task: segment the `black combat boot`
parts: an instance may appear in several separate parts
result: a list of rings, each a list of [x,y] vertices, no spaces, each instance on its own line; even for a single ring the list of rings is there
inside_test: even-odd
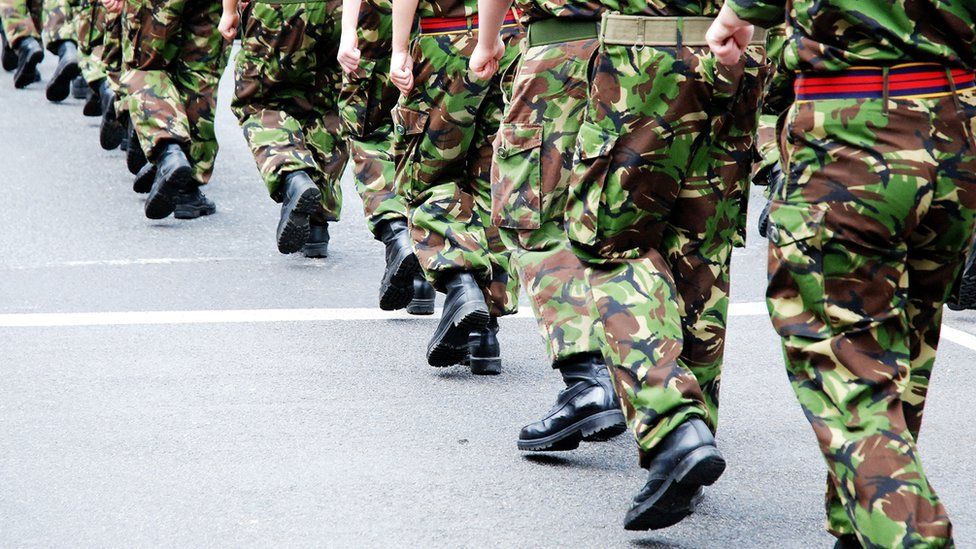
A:
[[[310,216],[316,212],[322,197],[321,192],[306,171],[295,171],[285,175],[279,192],[282,203],[279,222],[276,231],[276,241],[279,252],[283,254],[290,254],[300,251],[310,238]]]
[[[8,41],[6,36],[1,27],[0,29],[0,62],[4,71],[10,72],[17,68],[18,64],[18,53],[13,49]]]
[[[469,336],[468,347],[468,363],[474,375],[497,375],[501,373],[502,365],[500,353],[500,346],[497,336],[499,328],[497,318],[492,316],[487,326],[480,330],[472,331]]]
[[[444,367],[460,363],[468,357],[469,351],[468,347],[470,333],[482,330],[487,327],[490,317],[483,293],[472,273],[461,272],[447,280],[445,287],[447,292],[441,319],[432,338],[428,344],[427,355],[428,362],[431,366]]]
[[[186,220],[193,219],[214,214],[216,211],[216,205],[204,195],[196,182],[192,182],[188,189],[182,191],[177,195],[174,213],[176,219]]]
[[[77,46],[72,40],[65,40],[59,45],[58,50],[59,62],[47,85],[46,92],[47,99],[52,102],[60,102],[64,100],[69,96],[71,89],[71,83],[74,78],[80,75],[79,60]]]
[[[377,239],[385,244],[385,260],[386,264],[379,291],[379,304],[381,309],[388,311],[401,309],[408,306],[413,298],[415,276],[420,270],[419,262],[413,250],[411,236],[405,219],[393,219],[381,223],[377,228]]]
[[[855,534],[846,534],[838,537],[835,543],[834,549],[862,549],[863,547]]]
[[[134,175],[139,174],[148,161],[141,146],[136,132],[134,127],[134,123],[130,120],[128,131],[128,145],[126,151],[126,165],[130,173]]]
[[[693,418],[684,422],[662,440],[654,450],[654,455],[649,466],[648,481],[635,498],[633,506],[626,515],[625,530],[661,529],[675,524],[694,512],[698,495],[702,487],[712,485],[725,470],[726,463],[714,440],[712,433],[701,419]]]
[[[87,99],[89,91],[88,84],[83,76],[79,75],[74,78],[71,83],[71,94],[74,99],[79,100],[83,100]]]
[[[576,449],[582,441],[605,441],[617,436],[626,431],[626,423],[613,387],[609,373],[602,359],[596,355],[580,354],[558,362],[554,366],[562,375],[566,388],[559,392],[555,404],[542,419],[526,426],[521,430],[517,444],[519,449],[525,451],[564,451]]]
[[[947,303],[949,308],[956,311],[976,309],[976,243],[974,243],[969,256],[962,270],[955,283],[951,296]]]
[[[139,173],[135,177],[133,184],[133,191],[137,193],[144,194],[150,191],[156,175],[156,169],[154,165],[147,163]]]
[[[124,111],[123,113],[117,115],[118,120],[123,127],[123,133],[124,137],[120,143],[119,150],[127,153],[129,144],[129,136],[131,129],[131,122],[128,111]]]
[[[21,89],[39,80],[39,74],[37,70],[37,65],[43,60],[44,52],[36,38],[29,37],[20,40],[17,50],[18,61],[14,78],[14,84],[16,89]]]
[[[175,143],[168,143],[162,146],[155,163],[156,167],[156,175],[145,204],[145,216],[151,219],[162,219],[173,213],[176,207],[177,196],[182,192],[189,190],[194,183],[192,177],[192,168],[181,147]]]
[[[413,298],[407,306],[407,312],[412,315],[430,315],[434,314],[436,291],[424,277],[422,273],[418,273],[413,280]]]
[[[317,223],[313,221],[310,224],[310,230],[308,240],[302,248],[302,252],[305,257],[312,258],[328,258],[328,248],[330,237],[327,223]]]
[[[102,85],[101,94],[101,103],[102,115],[99,136],[100,146],[105,150],[113,150],[119,147],[126,136],[126,130],[119,119],[115,108],[116,96],[105,79]]]
[[[102,94],[104,79],[100,79],[96,81],[89,83],[89,92],[85,103],[83,106],[83,115],[87,117],[100,117],[102,114]]]

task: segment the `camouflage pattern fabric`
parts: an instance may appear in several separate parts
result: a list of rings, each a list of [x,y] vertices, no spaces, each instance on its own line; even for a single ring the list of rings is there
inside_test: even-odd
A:
[[[123,50],[124,73],[122,81],[129,99],[130,115],[140,143],[149,159],[154,161],[156,151],[167,142],[180,143],[193,167],[195,180],[201,185],[209,182],[218,149],[214,128],[214,120],[218,80],[227,62],[229,47],[217,30],[221,9],[220,2],[196,2],[185,0],[129,0],[127,7],[127,40],[131,46]]]
[[[52,53],[57,54],[61,43],[65,41],[71,41],[77,43],[77,22],[78,12],[81,7],[81,0],[44,0],[44,8],[46,16],[43,31],[47,49]]]
[[[736,66],[723,66],[703,47],[664,48],[603,45],[592,61],[593,71],[585,117],[578,136],[578,165],[567,209],[567,231],[576,253],[586,264],[594,301],[607,343],[604,352],[630,428],[640,446],[642,466],[648,466],[655,446],[676,427],[692,417],[702,418],[714,431],[718,422],[719,389],[729,295],[729,266],[733,244],[744,223],[745,207],[761,93],[771,68],[765,65],[763,47],[749,46],[746,57]]]
[[[121,101],[123,96],[121,82],[122,58],[123,45],[122,41],[123,25],[123,16],[119,13],[108,12],[103,10],[104,14],[102,21],[103,26],[101,59],[110,84],[118,99],[116,107],[117,112],[123,112],[122,105],[127,105],[127,101]]]
[[[525,24],[554,17],[570,19],[599,20],[603,13],[612,12],[628,15],[659,16],[716,16],[725,0],[520,0],[517,4],[521,14],[521,22]]]
[[[470,18],[477,14],[478,8],[477,0],[425,0],[418,2],[416,14],[420,18],[458,18],[463,17]],[[477,24],[472,23],[472,30],[477,32]]]
[[[428,279],[437,290],[444,291],[443,280],[459,271],[472,273],[481,282],[491,313],[497,316],[514,312],[518,304],[518,278],[511,273],[509,252],[491,221],[491,199],[490,176],[493,151],[492,144],[502,116],[503,102],[500,73],[490,81],[471,80],[467,64],[477,41],[477,31],[432,35],[419,35],[412,44],[415,88],[407,95],[401,97],[394,114],[399,149],[404,154],[397,168],[396,185],[399,193],[408,201],[410,221],[415,251]],[[514,61],[522,34],[519,30],[505,29],[502,38],[507,46],[501,73]]]
[[[271,196],[277,201],[286,173],[305,170],[322,191],[321,211],[312,217],[318,221],[339,221],[342,197],[339,181],[348,159],[347,149],[342,137],[337,103],[341,77],[341,69],[336,58],[340,32],[341,0],[276,4],[256,2],[248,7],[241,51],[236,64],[237,81],[233,106]]]
[[[518,64],[512,91],[496,141],[496,153],[492,177],[493,223],[499,227],[504,241],[512,253],[512,263],[528,296],[553,363],[580,354],[601,354],[603,342],[595,314],[585,265],[573,253],[565,232],[565,213],[577,137],[585,112],[588,88],[587,64],[599,45],[596,39],[527,47]]]
[[[391,111],[396,105],[400,93],[389,80],[392,33],[392,3],[388,0],[362,0],[357,28],[358,46],[361,53],[360,68],[352,74],[344,74],[339,99],[339,106],[353,167],[354,182],[363,202],[365,215],[370,231],[376,234],[378,224],[384,221],[406,218],[406,200],[395,192],[394,178],[396,166],[393,125]]]
[[[87,82],[94,83],[107,77],[105,64],[102,60],[106,10],[102,6],[98,0],[84,0],[77,9],[75,18],[81,71],[83,76]]]
[[[862,66],[893,66],[910,61],[936,63],[947,66],[976,67],[976,12],[973,2],[965,0],[832,0],[828,2],[817,0],[729,0],[730,7],[742,18],[765,27],[781,25],[790,13],[785,65],[790,70],[827,72]]]
[[[30,37],[41,40],[40,30],[42,25],[42,0],[0,0],[0,23],[2,23],[4,32],[10,45],[15,48],[19,46],[20,40]]]
[[[774,327],[782,338],[788,373],[795,392],[815,432],[829,469],[828,528],[836,535],[855,533],[865,547],[951,547],[951,527],[946,511],[925,476],[916,445],[938,342],[943,305],[963,264],[976,226],[976,92],[969,90],[959,95],[928,99],[843,99],[799,102],[789,113],[784,158],[789,168],[787,181],[771,210],[768,306]]]

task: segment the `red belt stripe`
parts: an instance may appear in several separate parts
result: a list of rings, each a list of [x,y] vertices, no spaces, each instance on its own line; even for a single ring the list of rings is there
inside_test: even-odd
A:
[[[478,15],[476,14],[471,17],[431,18],[424,18],[420,20],[420,32],[423,34],[432,34],[465,31],[472,29],[477,29],[479,20]],[[518,20],[515,12],[511,10],[507,13],[503,23],[504,27],[517,24]]]
[[[816,73],[799,73],[794,85],[798,100],[849,98],[883,98],[885,89],[885,77],[882,69],[853,69],[844,72],[832,74]],[[914,96],[947,93],[951,93],[953,89],[945,70],[937,65],[924,65],[890,68],[887,80],[888,97]],[[951,76],[956,89],[968,89],[976,86],[976,77],[972,71],[961,69],[951,69]]]

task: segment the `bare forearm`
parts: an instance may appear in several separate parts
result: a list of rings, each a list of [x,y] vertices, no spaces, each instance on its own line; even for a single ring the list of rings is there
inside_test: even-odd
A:
[[[342,33],[355,33],[358,27],[358,20],[362,4],[362,0],[343,0],[342,7],[342,18],[341,25]]]
[[[393,0],[393,29],[392,48],[393,52],[405,52],[407,49],[418,4],[418,0]]]
[[[239,0],[222,0],[222,5],[224,13],[236,13],[238,9],[239,4]]]
[[[510,9],[512,4],[512,0],[478,0],[479,32],[479,42],[486,44],[493,44],[497,39],[506,15]]]

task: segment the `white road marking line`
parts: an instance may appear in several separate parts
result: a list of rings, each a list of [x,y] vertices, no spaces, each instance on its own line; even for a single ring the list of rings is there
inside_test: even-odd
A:
[[[168,258],[157,258],[114,259],[102,260],[89,260],[57,262],[29,265],[6,265],[1,268],[8,270],[25,270],[67,267],[116,266],[140,266],[163,265],[206,263],[235,261],[254,261],[253,258],[241,257],[184,257]]]
[[[310,308],[306,309],[245,309],[223,310],[97,312],[75,313],[22,313],[0,314],[0,328],[26,328],[59,327],[156,325],[293,322],[354,321],[405,320],[434,320],[439,318],[440,310],[429,316],[411,316],[402,311],[384,311],[374,308]],[[945,325],[942,330],[943,339],[976,351],[976,335]],[[765,316],[767,312],[765,302],[731,303],[729,317]],[[529,307],[522,307],[516,318],[533,319],[533,314]]]
[[[971,350],[976,350],[976,335],[974,335],[969,333],[943,324],[941,333],[941,337],[946,340],[965,347]]]

